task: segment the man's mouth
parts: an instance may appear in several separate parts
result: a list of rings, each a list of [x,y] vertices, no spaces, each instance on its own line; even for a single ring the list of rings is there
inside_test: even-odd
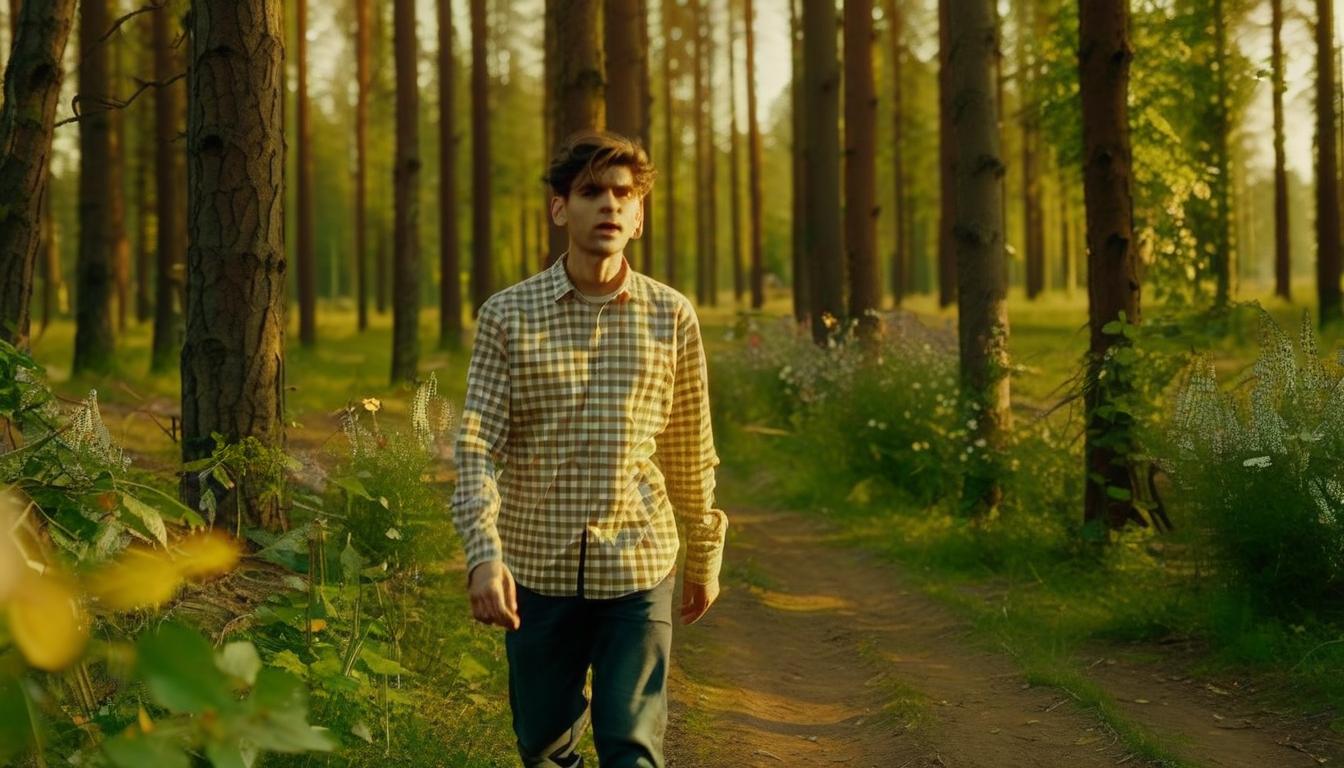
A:
[[[611,223],[603,223],[596,226],[599,231],[607,231],[620,232],[621,228],[619,224]]]

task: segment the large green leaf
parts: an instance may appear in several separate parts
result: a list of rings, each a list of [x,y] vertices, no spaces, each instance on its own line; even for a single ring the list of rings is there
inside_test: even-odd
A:
[[[289,673],[267,666],[257,675],[257,682],[248,701],[252,720],[247,729],[247,738],[261,750],[281,752],[328,751],[336,745],[327,730],[309,725],[307,721],[307,695],[303,684]]]
[[[118,768],[144,768],[149,765],[155,768],[188,768],[189,764],[188,757],[181,747],[166,737],[155,733],[147,734],[132,732],[113,737],[103,743],[102,748],[111,763]]]
[[[162,517],[158,511],[131,495],[123,492],[121,496],[123,507],[142,524],[145,531],[163,546],[167,547],[167,538],[166,529]]]
[[[236,707],[227,678],[216,665],[213,651],[208,641],[198,633],[179,624],[166,623],[155,632],[144,634],[138,644],[138,668],[156,702],[175,712],[202,713],[208,711],[227,711]]]

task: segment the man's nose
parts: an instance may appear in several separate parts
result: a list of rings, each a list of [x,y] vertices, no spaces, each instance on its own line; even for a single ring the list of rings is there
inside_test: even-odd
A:
[[[606,190],[602,195],[601,199],[602,211],[617,210],[619,199],[613,190]]]

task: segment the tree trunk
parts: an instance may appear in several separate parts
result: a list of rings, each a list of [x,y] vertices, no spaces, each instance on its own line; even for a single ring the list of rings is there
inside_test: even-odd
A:
[[[125,118],[122,108],[108,111],[109,125],[108,203],[111,217],[111,251],[113,282],[113,293],[115,300],[115,334],[124,333],[129,315],[131,268],[130,242],[126,224],[125,186],[124,182],[126,165]],[[108,95],[114,97],[119,95],[121,82],[123,38],[119,34],[111,37],[103,44],[109,47],[110,75]]]
[[[1131,158],[1127,103],[1129,71],[1133,53],[1128,36],[1128,0],[1080,0],[1079,49],[1088,276],[1090,343],[1084,388],[1086,429],[1085,448],[1086,487],[1084,521],[1117,530],[1131,520],[1142,523],[1127,497],[1132,497],[1135,483],[1131,482],[1132,421],[1125,413],[1110,414],[1106,407],[1128,392],[1128,379],[1113,364],[1107,377],[1100,376],[1110,360],[1119,361],[1112,349],[1129,347],[1126,335],[1106,331],[1106,325],[1121,318],[1134,325],[1140,321],[1140,284],[1133,226]]]
[[[748,155],[750,222],[749,235],[751,309],[760,309],[765,302],[762,243],[762,154],[761,137],[757,111],[756,82],[755,39],[754,33],[755,21],[753,0],[744,0],[748,126]]]
[[[1227,20],[1223,0],[1213,0],[1211,10],[1213,17],[1215,64],[1212,74],[1214,82],[1214,167],[1217,172],[1212,179],[1215,214],[1215,239],[1212,264],[1215,277],[1215,307],[1224,308],[1230,303],[1232,272],[1235,246],[1233,206],[1233,184],[1230,153],[1231,111],[1227,72],[1228,60]]]
[[[662,175],[665,181],[664,189],[665,233],[665,273],[668,286],[677,287],[677,260],[676,169],[680,152],[673,96],[672,48],[671,30],[675,22],[673,15],[676,4],[671,0],[664,0],[662,7],[662,27],[664,43],[663,61],[664,111],[664,142],[666,159]]]
[[[1316,27],[1317,61],[1317,169],[1316,188],[1317,282],[1319,322],[1323,328],[1344,318],[1341,314],[1340,278],[1340,226],[1339,189],[1334,131],[1336,117],[1334,104],[1335,94],[1333,56],[1333,17],[1332,0],[1316,0],[1318,16]]]
[[[844,0],[845,110],[845,230],[849,291],[849,319],[857,322],[861,338],[871,338],[879,326],[877,312],[881,307],[881,284],[876,253],[876,227],[879,210],[876,197],[876,95],[872,58],[873,39],[872,0]]]
[[[813,337],[818,344],[826,344],[830,331],[844,316],[844,268],[840,205],[839,110],[840,69],[837,54],[835,9],[831,0],[803,0],[803,50],[805,79],[803,121],[805,156],[805,258],[812,276],[810,302]]]
[[[971,403],[972,437],[986,441],[990,458],[1001,449],[1010,428],[1006,298],[1007,281],[1003,232],[1003,165],[998,126],[998,105],[995,72],[996,42],[993,0],[952,0],[947,37],[951,47],[947,62],[951,103],[958,105],[953,118],[953,137],[959,152],[954,166],[956,222],[954,226],[957,268],[960,365],[963,391]],[[963,495],[963,507],[982,513],[997,507],[1002,495],[993,461],[982,456],[968,472]]]
[[[438,0],[439,34],[439,51],[438,55],[440,96],[439,133],[439,174],[440,184],[439,207],[440,231],[440,349],[456,349],[461,345],[463,333],[458,220],[457,216],[456,165],[457,156],[455,68],[452,8],[451,0]]]
[[[396,153],[394,169],[394,235],[392,307],[393,315],[393,340],[391,378],[393,382],[413,382],[417,376],[419,298],[418,201],[421,160],[418,151],[418,93],[417,78],[418,44],[416,38],[415,0],[396,0],[394,7],[394,38],[396,85]],[[484,11],[483,0],[473,0],[473,17]],[[473,18],[473,47],[484,44],[476,38],[476,22]]]
[[[746,288],[741,245],[741,229],[740,144],[738,126],[736,99],[737,88],[734,44],[735,40],[733,2],[729,0],[727,5],[728,21],[728,93],[730,120],[730,200],[731,256],[733,274],[734,302],[740,305]]]
[[[645,53],[642,47],[643,38],[640,28],[639,0],[604,0],[605,14],[603,25],[605,35],[606,73],[605,108],[608,129],[632,139],[638,138],[643,125],[640,79]]]
[[[956,217],[955,204],[954,164],[957,150],[953,139],[951,89],[948,62],[950,44],[947,34],[951,0],[937,0],[939,23],[939,65],[938,76],[939,98],[939,132],[940,210],[938,248],[939,306],[946,307],[954,302],[958,293],[957,284],[956,253],[953,228]]]
[[[1072,293],[1076,283],[1074,249],[1071,236],[1073,226],[1070,202],[1071,189],[1063,162],[1057,155],[1055,159],[1055,168],[1058,192],[1058,235],[1063,287],[1068,294]]]
[[[812,313],[811,267],[807,250],[806,192],[804,185],[807,162],[807,151],[803,126],[805,79],[802,43],[802,25],[798,4],[802,0],[788,0],[790,8],[790,29],[793,75],[790,80],[792,161],[791,173],[792,223],[791,239],[793,310],[795,322],[800,324],[808,321]]]
[[[176,304],[181,288],[179,270],[184,262],[187,248],[186,233],[181,213],[183,197],[181,165],[183,155],[178,144],[185,83],[175,83],[171,86],[154,89],[155,132],[156,249],[155,307],[151,356],[151,369],[157,372],[166,371],[180,365],[181,344],[178,334],[178,310]],[[166,7],[153,13],[152,28],[154,39],[154,71],[156,80],[163,81],[175,74],[181,60],[173,47],[175,20]]]
[[[136,323],[143,324],[149,321],[153,316],[152,278],[153,272],[151,264],[153,250],[149,241],[151,232],[150,223],[154,212],[149,180],[153,170],[155,145],[156,147],[154,113],[143,106],[136,113],[137,150],[134,183],[135,204],[138,212],[137,218],[135,284]],[[139,49],[153,57],[155,42],[152,22],[142,26]]]
[[[475,317],[481,306],[493,292],[492,264],[490,259],[493,233],[491,220],[492,210],[489,121],[489,74],[487,64],[487,25],[485,0],[471,0],[472,62],[471,85],[473,151],[472,161],[473,217],[471,280],[472,316]]]
[[[1024,262],[1026,267],[1026,295],[1028,299],[1036,299],[1046,287],[1046,274],[1044,230],[1039,150],[1041,141],[1037,108],[1030,91],[1035,79],[1036,63],[1035,48],[1030,31],[1035,28],[1032,9],[1032,0],[1016,0],[1018,20],[1017,60],[1020,105],[1019,114],[1022,148],[1022,193]]]
[[[313,161],[311,153],[312,136],[307,89],[307,51],[306,30],[307,0],[295,0],[296,22],[296,81],[297,166],[298,176],[296,203],[298,207],[297,218],[297,244],[296,257],[300,343],[307,348],[316,344],[315,304],[316,300],[316,275],[313,209]]]
[[[185,463],[211,455],[214,432],[232,444],[251,437],[272,448],[283,449],[285,270],[283,191],[285,169],[283,120],[284,30],[280,4],[257,0],[195,0],[191,11],[188,132],[188,224],[186,334],[181,361],[183,434],[182,449]],[[232,491],[217,487],[219,516],[216,524],[229,531],[244,523],[235,514],[249,515],[267,530],[280,530],[285,522],[276,497],[255,478],[244,478]],[[184,484],[188,504],[197,506],[201,489]]]
[[[698,191],[704,202],[706,227],[705,231],[704,262],[705,288],[708,306],[717,306],[718,290],[718,203],[717,172],[719,155],[716,138],[714,76],[715,67],[714,24],[711,18],[712,6],[705,5],[713,0],[696,0],[700,6],[703,29],[704,114],[705,158],[705,186]]]
[[[554,30],[554,63],[551,80],[554,142],[558,145],[574,132],[584,128],[601,129],[606,127],[604,67],[601,18],[602,0],[554,0],[545,4]],[[552,226],[550,230],[550,249],[548,265],[569,247],[566,229]]]
[[[0,108],[0,208],[10,214],[0,219],[0,339],[24,349],[29,346],[30,306],[36,262],[40,245],[49,255],[55,247],[49,207],[49,165],[55,112],[60,95],[63,56],[74,22],[75,0],[56,0],[45,3],[28,3],[10,19],[15,29],[9,60],[5,70],[3,104]],[[44,313],[48,313],[60,272],[58,259],[47,258],[48,278]]]
[[[903,120],[904,100],[903,84],[904,74],[904,22],[900,5],[897,0],[888,0],[886,10],[889,25],[890,47],[889,52],[893,104],[892,113],[893,179],[893,241],[891,275],[891,288],[894,307],[900,307],[909,281],[910,263],[906,224],[908,203],[906,196],[906,186],[904,162]]]
[[[77,101],[80,115],[79,239],[76,294],[76,328],[72,372],[76,374],[86,371],[103,372],[111,368],[115,355],[111,308],[114,285],[114,253],[115,243],[112,199],[115,195],[111,165],[112,141],[111,113],[103,102],[113,98],[109,74],[109,48],[98,40],[111,26],[107,0],[83,0],[80,4],[79,36],[81,53]]]
[[[651,47],[649,25],[648,0],[638,0],[640,33],[641,40],[640,87],[641,122],[639,134],[642,145],[652,160],[653,156],[652,132],[653,128],[653,105]],[[654,228],[654,193],[651,189],[643,201],[643,228],[642,235],[643,247],[642,272],[647,275],[652,275],[655,251]]]
[[[1288,204],[1283,97],[1286,89],[1282,43],[1283,0],[1271,0],[1271,23],[1272,41],[1271,64],[1273,119],[1273,142],[1275,159],[1274,176],[1275,243],[1274,260],[1275,294],[1287,301],[1291,301],[1290,246],[1290,224]]]
[[[368,299],[367,278],[368,248],[367,189],[368,141],[370,74],[371,0],[355,0],[356,18],[356,36],[355,45],[357,88],[355,123],[356,156],[354,225],[355,229],[355,269],[357,320],[357,329],[362,332],[368,328]]]
[[[706,246],[708,225],[705,201],[706,171],[705,103],[707,94],[704,82],[704,26],[702,0],[690,0],[692,47],[692,66],[693,80],[692,107],[694,111],[693,129],[694,151],[694,171],[693,178],[695,249],[695,283],[696,303],[702,306],[707,305]]]

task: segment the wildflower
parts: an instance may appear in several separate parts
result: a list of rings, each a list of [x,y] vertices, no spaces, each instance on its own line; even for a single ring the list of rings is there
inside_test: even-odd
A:
[[[968,429],[973,430],[978,429],[978,421],[974,418],[970,418],[966,423]]]
[[[1243,461],[1243,467],[1266,468],[1271,467],[1271,457],[1267,455],[1250,458]]]
[[[369,411],[371,413],[377,413],[381,408],[381,402],[377,398],[369,397],[363,399],[362,404],[365,410]]]
[[[875,419],[870,418],[867,423],[868,428],[875,428],[877,424]]]
[[[987,443],[985,438],[979,438],[974,442],[975,447],[984,448],[986,447]]]

